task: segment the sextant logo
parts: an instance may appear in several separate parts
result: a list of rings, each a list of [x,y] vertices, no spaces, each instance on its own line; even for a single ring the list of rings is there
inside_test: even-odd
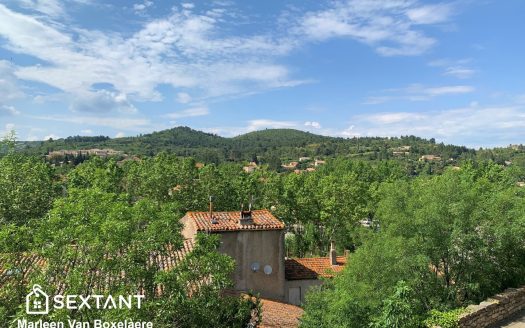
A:
[[[26,297],[26,314],[49,314],[49,297],[42,289],[41,285],[34,284],[32,290]]]

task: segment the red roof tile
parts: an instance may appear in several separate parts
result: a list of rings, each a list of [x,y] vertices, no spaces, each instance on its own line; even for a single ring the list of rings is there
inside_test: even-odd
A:
[[[17,277],[21,274],[24,279],[36,268],[46,268],[47,261],[39,255],[30,253],[20,253],[18,254],[0,254],[0,284],[4,283],[8,280]],[[171,245],[166,245],[163,252],[155,252],[149,255],[149,263],[156,265],[161,271],[166,271],[171,269],[185,257],[189,253],[194,249],[194,239],[185,239],[181,248],[175,248]],[[63,268],[65,276],[72,267],[68,265]],[[110,280],[124,278],[123,277],[105,277]],[[98,271],[90,273],[96,276],[102,273]],[[58,286],[62,284],[57,281]]]
[[[302,315],[304,311],[303,309],[297,306],[289,304],[265,299],[261,299],[262,309],[262,315],[261,322],[257,327],[266,328],[272,328],[276,327],[287,328],[295,328],[299,326],[299,319]]]
[[[241,215],[240,211],[228,212],[213,212],[213,216],[216,220],[216,223],[213,223],[209,216],[209,212],[188,212],[183,219],[188,218],[194,222],[197,229],[197,231],[228,231],[251,230],[281,230],[285,228],[284,223],[278,219],[268,210],[253,210],[251,212],[253,220],[253,224],[240,225],[239,220]]]
[[[261,318],[252,317],[252,322],[256,327],[263,328],[275,328],[279,327],[286,328],[297,328],[299,325],[299,318],[303,315],[304,311],[301,307],[294,305],[274,300],[259,298],[261,305]],[[244,292],[231,289],[224,289],[222,292],[224,296],[236,296],[246,298],[252,298],[253,296]]]
[[[332,266],[328,257],[306,258],[291,258],[285,260],[285,276],[287,280],[294,280],[317,279],[321,277],[329,278],[333,277],[335,273],[342,271],[347,261],[345,256],[337,256],[336,265]]]

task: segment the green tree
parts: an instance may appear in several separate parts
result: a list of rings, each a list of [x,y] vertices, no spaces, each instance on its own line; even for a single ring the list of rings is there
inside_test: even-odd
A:
[[[56,193],[54,189],[53,178],[53,173],[50,167],[40,160],[36,158],[24,156],[18,153],[10,153],[0,159],[0,225],[5,224],[13,223],[21,225],[33,219],[37,219],[43,217],[51,205],[53,198]]]
[[[41,318],[56,320],[76,319],[90,321],[94,319],[117,320],[127,319],[153,321],[156,327],[166,328],[175,326],[199,327],[208,322],[218,327],[243,327],[250,321],[253,311],[257,309],[257,302],[250,298],[223,297],[222,291],[232,284],[230,276],[234,267],[233,259],[216,251],[220,241],[215,237],[204,235],[199,237],[195,249],[170,270],[162,270],[152,259],[163,256],[179,248],[182,240],[177,216],[173,215],[169,204],[160,206],[154,202],[144,198],[132,204],[118,194],[105,192],[97,188],[85,189],[71,189],[66,198],[58,199],[46,219],[39,222],[33,231],[35,235],[31,251],[45,259],[45,265],[33,266],[28,277],[28,286],[37,283],[50,293],[85,295],[99,294],[116,296],[121,295],[133,295],[140,291],[146,296],[142,309],[125,310],[117,309],[110,310],[84,309],[75,311],[65,310],[55,310]],[[11,294],[14,288],[12,284],[8,283],[0,287],[1,304],[10,304],[0,307],[0,312],[6,316],[1,319],[2,326],[7,326],[7,322],[25,315],[23,294]],[[18,264],[23,273],[29,269]],[[162,283],[162,293],[157,287]],[[9,232],[3,229],[2,236]]]

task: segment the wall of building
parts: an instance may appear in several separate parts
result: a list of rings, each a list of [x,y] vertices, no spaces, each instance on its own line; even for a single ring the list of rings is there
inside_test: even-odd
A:
[[[221,245],[219,251],[229,255],[236,261],[236,268],[233,278],[236,284],[236,290],[247,291],[251,290],[259,292],[261,297],[278,300],[284,300],[285,283],[284,252],[284,234],[283,230],[267,230],[263,231],[249,231],[215,232],[221,235]],[[268,275],[264,273],[264,267],[269,264],[272,268],[272,273]],[[252,269],[252,263],[259,263],[259,270],[255,272]]]
[[[472,305],[467,308],[467,312],[461,315],[459,321],[459,326],[463,328],[483,328],[491,326],[506,318],[510,317],[514,314],[525,308],[525,285],[524,287],[507,289],[505,292],[496,295],[478,305]]]
[[[194,222],[189,217],[185,216],[179,221],[182,223],[183,227],[181,232],[182,236],[186,239],[195,238],[196,232],[196,227]]]
[[[318,279],[307,279],[305,280],[286,280],[285,285],[285,301],[291,304],[298,305],[304,304],[305,300],[305,296],[311,287],[316,286],[322,285],[323,281]],[[300,296],[298,302],[295,296],[295,294],[298,290]]]

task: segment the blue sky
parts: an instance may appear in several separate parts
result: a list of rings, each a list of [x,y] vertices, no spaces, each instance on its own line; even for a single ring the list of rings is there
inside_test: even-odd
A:
[[[435,1],[398,0],[383,1],[361,0],[335,1],[232,1],[226,0],[186,2],[175,1],[27,0],[3,0],[0,4],[0,135],[14,128],[20,140],[39,140],[76,135],[132,136],[182,125],[227,136],[268,128],[294,128],[333,136],[395,136],[412,134],[445,142],[476,147],[502,146],[525,141],[525,45],[523,41],[525,2],[520,0],[490,1],[479,0]]]

